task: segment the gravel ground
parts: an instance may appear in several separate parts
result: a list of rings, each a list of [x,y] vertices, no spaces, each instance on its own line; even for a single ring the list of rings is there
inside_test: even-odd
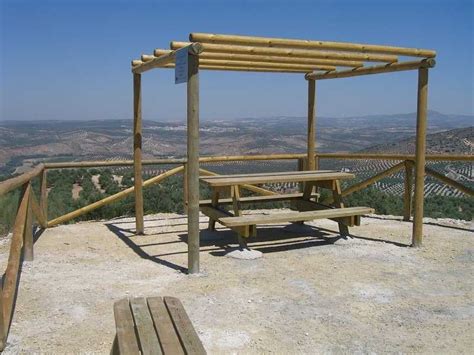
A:
[[[60,226],[45,231],[35,243],[35,261],[24,263],[15,313],[5,354],[20,353],[109,353],[114,335],[113,302],[127,296],[173,295],[181,299],[208,353],[471,353],[474,347],[473,226],[471,222],[426,219],[424,247],[417,249],[404,247],[410,242],[411,224],[392,216],[374,216],[363,218],[361,226],[352,228],[353,238],[337,239],[337,224],[328,220],[302,225],[268,225],[260,228],[258,237],[252,240],[251,247],[262,252],[264,257],[256,260],[237,260],[225,256],[226,250],[234,246],[236,241],[233,233],[223,228],[215,232],[202,231],[201,274],[190,276],[183,273],[187,263],[186,220],[182,215],[160,214],[146,216],[146,236],[133,236],[133,219],[127,218]],[[4,269],[8,255],[8,239],[0,242],[0,264]],[[206,218],[202,216],[202,230],[206,227]]]

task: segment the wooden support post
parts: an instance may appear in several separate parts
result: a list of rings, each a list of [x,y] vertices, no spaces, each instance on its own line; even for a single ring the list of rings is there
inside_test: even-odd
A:
[[[412,208],[412,198],[413,176],[413,162],[408,160],[404,162],[405,166],[404,192],[404,214],[403,221],[410,221]]]
[[[186,162],[183,166],[184,170],[183,171],[183,210],[184,214],[187,214],[188,206],[188,190],[187,171],[187,165]]]
[[[31,186],[31,182],[28,185],[29,192],[28,193],[28,200],[27,213],[26,213],[23,245],[23,253],[25,261],[33,261],[34,256],[33,249],[33,214],[31,205],[32,203],[32,194],[33,192]]]
[[[187,94],[187,171],[188,193],[188,271],[190,274],[199,273],[199,250],[200,246],[199,225],[199,61],[199,57],[188,53],[188,71]]]
[[[141,100],[141,74],[133,74],[134,107],[134,120],[133,124],[134,136],[134,176],[135,208],[136,230],[136,235],[142,235],[144,232],[144,214],[143,210],[142,171],[142,123]]]
[[[307,139],[307,160],[308,158],[307,170],[315,170],[315,80],[309,79],[308,82],[308,116]]]
[[[48,196],[47,185],[47,170],[48,169],[44,168],[41,175],[40,180],[40,207],[43,213],[43,214],[45,221],[48,221],[48,207],[47,200]]]
[[[418,247],[422,245],[423,233],[424,182],[425,170],[426,133],[427,123],[427,107],[428,85],[428,68],[420,68],[418,71],[418,87],[417,110],[416,144],[415,165],[415,179],[414,202],[414,216],[413,221],[412,244],[413,247]]]

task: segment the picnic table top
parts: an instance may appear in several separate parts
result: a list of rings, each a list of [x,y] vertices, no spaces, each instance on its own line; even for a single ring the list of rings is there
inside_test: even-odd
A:
[[[226,186],[248,184],[258,184],[282,182],[294,182],[317,181],[326,181],[346,179],[351,179],[355,177],[355,174],[328,170],[315,170],[311,171],[274,172],[263,173],[245,174],[222,175],[208,176],[201,176],[200,180],[207,183],[211,186]]]

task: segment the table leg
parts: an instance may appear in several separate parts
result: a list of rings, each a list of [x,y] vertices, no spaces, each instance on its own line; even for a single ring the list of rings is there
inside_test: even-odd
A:
[[[242,216],[241,206],[240,199],[240,190],[238,185],[233,185],[231,188],[231,195],[233,204],[234,214],[236,216]]]
[[[220,194],[219,188],[215,187],[212,191],[212,198],[211,202],[213,207],[217,207],[218,206],[219,196],[219,192]],[[215,230],[215,226],[216,220],[212,219],[214,218],[209,217],[209,221],[208,230],[213,231]]]
[[[334,189],[332,190],[333,198],[333,206],[337,208],[344,208],[344,205],[342,199],[342,192],[341,185],[339,180],[335,180],[337,181],[334,181]],[[338,225],[339,225],[339,229],[340,235],[344,237],[349,235],[349,233],[348,226],[343,223],[339,222]]]
[[[238,185],[234,185],[232,186],[231,187],[231,194],[233,205],[234,215],[237,216],[242,216],[242,211],[240,199],[240,189]],[[238,235],[238,242],[241,249],[248,249],[247,240],[250,234],[250,226],[244,226],[245,230],[241,233],[237,233]]]

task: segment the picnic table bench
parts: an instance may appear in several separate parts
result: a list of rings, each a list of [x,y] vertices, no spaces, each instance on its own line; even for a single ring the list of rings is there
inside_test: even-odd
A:
[[[129,355],[146,354],[194,354],[198,355],[207,354],[184,308],[179,299],[172,297],[139,297],[137,298],[125,298],[114,303],[114,313],[116,325],[116,335],[111,354]]]
[[[301,222],[328,218],[338,222],[340,234],[344,236],[349,235],[348,226],[360,225],[360,216],[374,212],[373,208],[363,207],[343,207],[340,180],[354,178],[354,174],[327,170],[318,170],[314,171],[280,172],[266,173],[227,175],[201,176],[199,180],[209,185],[212,191],[212,199],[200,201],[200,211],[209,217],[209,230],[215,230],[215,223],[217,222],[237,232],[239,239],[239,243],[242,247],[246,247],[246,238],[256,235],[256,225],[272,223]],[[242,186],[275,183],[279,182],[297,182],[304,183],[304,191],[300,193],[282,194],[277,193],[265,196],[241,197],[240,190]],[[293,207],[297,211],[287,212],[280,212],[264,215],[242,215],[242,205],[247,203],[266,202],[270,201],[294,201]],[[326,205],[312,200],[315,196],[313,193],[314,187],[329,189],[332,193],[333,205]],[[223,206],[232,204],[233,213],[222,208]],[[230,198],[221,198],[225,192],[230,192]]]

